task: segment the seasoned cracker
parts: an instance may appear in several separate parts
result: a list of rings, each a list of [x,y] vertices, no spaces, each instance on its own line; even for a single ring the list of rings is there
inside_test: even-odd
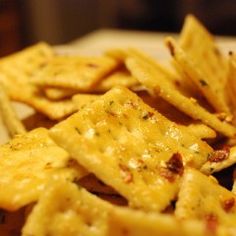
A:
[[[216,44],[213,37],[201,23],[192,15],[188,15],[185,20],[185,22],[180,36],[179,45],[180,48],[175,44],[173,39],[171,40],[166,40],[172,55],[176,61],[195,84],[207,99],[217,112],[230,112],[229,108],[227,104],[227,100],[225,92],[225,85],[227,77],[228,69],[227,61],[226,60],[221,53]]]
[[[0,84],[0,113],[4,123],[11,137],[15,137],[13,136],[17,134],[22,134],[26,132],[25,128],[22,123],[17,116],[17,115],[10,101],[8,96],[5,91],[5,89],[1,83]]]
[[[113,188],[128,200],[131,206],[149,210],[159,211],[164,209],[176,195],[178,188],[179,179],[183,171],[184,165],[190,165],[198,168],[205,162],[207,157],[212,151],[211,147],[174,123],[167,119],[150,107],[143,103],[139,97],[127,89],[122,87],[118,87],[111,90],[91,104],[55,126],[50,130],[50,134],[57,144],[66,149],[77,161],[89,171],[94,174],[105,183]]]
[[[57,103],[50,101],[46,98],[40,93],[39,89],[30,83],[30,79],[34,74],[48,63],[54,56],[54,51],[46,44],[42,43],[23,50],[18,53],[8,57],[0,60],[0,81],[6,89],[6,91],[11,99],[25,103],[33,107],[37,110],[43,113],[52,119],[56,120],[61,119],[73,113],[76,109],[72,101],[61,101]]]
[[[158,235],[165,236],[204,236],[209,234],[209,231],[205,222],[197,220],[185,220],[179,221],[172,215],[152,213],[148,213],[140,211],[130,209],[122,208],[117,208],[112,210],[109,219],[109,228],[108,235],[117,236],[122,236],[126,235],[133,236],[145,236],[149,235],[152,236]],[[215,236],[231,235],[231,236],[235,233],[235,229],[231,231],[224,227],[219,225],[215,231]]]
[[[228,227],[233,227],[235,231],[236,207],[236,196],[231,192],[225,188],[219,185],[211,176],[209,177],[203,174],[199,170],[188,168],[190,169],[185,169],[185,171],[182,182],[181,187],[176,205],[176,209],[175,214],[177,218],[182,219],[198,219],[205,220],[211,230],[214,230],[218,225],[222,225]]]
[[[193,123],[189,125],[188,124],[187,128],[189,132],[193,134],[197,137],[201,139],[209,139],[216,138],[216,132],[214,130],[207,126],[201,123]]]
[[[107,75],[113,71],[119,64],[117,61],[111,58],[103,56],[104,57],[91,57],[69,56],[57,56],[44,68],[32,79],[32,82],[38,85],[42,86],[46,86],[64,88],[72,89],[85,92],[90,90],[100,81]]]
[[[71,159],[68,153],[64,150],[56,145],[48,135],[48,131],[42,127],[25,134],[17,136],[6,144],[0,147],[0,208],[8,210],[16,210],[30,203],[37,201],[40,195],[44,190],[45,186],[49,180],[55,178],[72,180],[76,177],[77,178],[84,175],[85,171],[80,167],[76,167],[79,165],[71,165]]]
[[[186,97],[182,94],[174,87],[172,83],[169,82],[168,77],[162,70],[158,70],[157,67],[152,66],[148,64],[143,60],[140,60],[136,58],[129,58],[125,61],[127,66],[131,72],[132,75],[136,78],[143,84],[155,95],[155,94],[161,97],[189,116],[196,120],[200,120],[201,121],[215,130],[225,135],[230,137],[235,136],[236,132],[236,128],[229,124],[225,122],[220,121],[214,114],[212,114],[198,104],[198,103],[195,99]]]
[[[107,236],[107,219],[108,213],[112,207],[110,204],[100,199],[74,184],[64,181],[58,181],[48,186],[44,193],[28,218],[22,232],[23,236],[35,235],[40,236],[50,235],[51,236],[64,236],[73,235],[75,236],[80,235]]]

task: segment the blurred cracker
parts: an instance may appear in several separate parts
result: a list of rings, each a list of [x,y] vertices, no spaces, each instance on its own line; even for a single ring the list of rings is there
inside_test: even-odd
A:
[[[0,64],[1,68],[10,68],[11,64],[12,66],[11,70],[12,69],[20,70],[24,70],[25,74],[28,75],[33,74],[36,70],[45,66],[48,61],[55,56],[55,53],[52,47],[48,44],[44,42],[41,42],[26,48],[20,51],[0,59]]]
[[[232,147],[228,147],[226,146],[221,149],[217,150],[216,150],[208,157],[208,161],[201,167],[201,171],[206,174],[211,174],[215,172],[218,172],[222,170],[231,166],[236,163],[236,146]]]
[[[195,219],[204,220],[209,227],[212,234],[217,228],[220,225],[233,228],[235,231],[236,207],[236,196],[231,192],[225,188],[219,185],[213,177],[204,175],[199,170],[188,168],[190,169],[185,169],[185,171],[182,182],[181,187],[176,205],[176,209],[175,214],[178,219]]]
[[[22,123],[17,116],[17,115],[11,103],[3,85],[0,82],[0,110],[1,116],[6,127],[11,137],[13,137],[17,134],[23,134],[26,132],[25,128]]]
[[[44,92],[47,98],[53,100],[58,100],[65,99],[71,97],[75,94],[78,93],[76,90],[63,88],[54,88],[46,87],[48,88],[44,88]]]
[[[0,208],[12,211],[16,210],[30,203],[37,201],[40,195],[44,190],[45,186],[50,179],[55,178],[71,180],[71,181],[75,178],[79,178],[85,174],[84,169],[77,165],[72,163],[69,154],[63,149],[57,146],[48,135],[48,130],[43,128],[39,128],[25,134],[17,136],[6,144],[0,147],[0,204]]]
[[[109,229],[107,235],[118,236],[122,236],[126,235],[133,236],[144,236],[148,235],[153,236],[157,235],[166,236],[198,236],[213,235],[217,236],[230,235],[234,235],[235,231],[226,227],[219,225],[216,229],[214,233],[210,232],[205,222],[198,220],[188,220],[190,219],[183,220],[179,220],[173,215],[162,214],[146,212],[124,208],[116,208],[111,211],[109,219]]]
[[[22,236],[34,235],[41,236],[50,235],[50,236],[83,235],[99,236],[106,235],[108,225],[107,222],[108,213],[112,207],[112,205],[91,194],[84,189],[79,187],[74,184],[64,181],[56,181],[50,184],[29,216],[25,225],[22,231]]]
[[[186,97],[175,88],[168,78],[169,76],[163,70],[159,70],[158,67],[155,67],[145,61],[138,58],[131,58],[126,59],[126,64],[132,75],[136,78],[155,96],[160,96],[178,109],[191,117],[195,120],[199,120],[201,121],[215,130],[229,137],[235,136],[236,132],[236,128],[229,124],[225,122],[223,122],[215,116],[199,105],[195,99]]]
[[[120,194],[126,198],[131,206],[147,210],[159,211],[164,209],[175,197],[177,193],[180,179],[183,169],[183,165],[190,165],[199,168],[207,159],[207,157],[212,151],[211,147],[206,143],[195,137],[148,106],[136,95],[124,87],[114,88],[86,107],[70,117],[66,120],[59,123],[50,130],[50,134],[57,144],[66,149],[79,163],[105,183],[113,188]],[[176,163],[177,169],[173,170]]]
[[[102,56],[100,57],[91,57],[69,56],[58,56],[51,60],[48,65],[39,72],[31,81],[36,84],[44,87],[46,86],[72,89],[85,92],[90,90],[107,75],[119,66],[119,63],[115,60],[109,57]]]
[[[225,87],[227,76],[228,71],[228,67],[226,59],[221,53],[216,44],[213,37],[201,23],[192,15],[188,15],[185,20],[185,22],[180,36],[179,43],[179,48],[175,44],[174,40],[167,40],[167,44],[172,55],[176,61],[204,95],[217,112],[223,112],[230,113],[229,107],[227,104],[227,100],[225,92]]]
[[[39,70],[46,65],[54,56],[54,52],[50,46],[43,44],[37,44],[29,48],[27,48],[19,52],[1,60],[0,61],[0,80],[6,89],[6,90],[11,100],[19,101],[27,104],[46,115],[50,118],[54,120],[62,119],[75,111],[76,109],[73,104],[73,102],[69,100],[67,101],[54,102],[49,100],[42,95],[38,88],[30,83],[30,79],[38,69]]]
[[[188,125],[187,126],[188,132],[192,133],[193,134],[197,137],[201,139],[211,139],[216,138],[216,132],[214,130],[207,126],[201,123],[193,123]]]
[[[139,82],[135,78],[131,76],[130,72],[125,68],[122,68],[109,75],[100,82],[94,90],[97,92],[105,92],[112,88],[116,86],[123,86],[131,89],[139,85]]]

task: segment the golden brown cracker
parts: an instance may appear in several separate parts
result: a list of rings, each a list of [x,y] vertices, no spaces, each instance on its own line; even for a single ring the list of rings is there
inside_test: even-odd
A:
[[[112,206],[108,203],[91,194],[85,190],[71,183],[64,181],[59,181],[50,184],[29,216],[25,225],[22,231],[23,236],[33,235],[42,236],[48,235],[55,236],[81,235],[106,236],[107,228],[107,220],[108,212]]]
[[[183,169],[183,165],[189,164],[198,168],[205,162],[208,155],[213,150],[208,145],[170,121],[154,110],[145,104],[133,93],[127,89],[122,87],[118,87],[111,90],[91,104],[79,112],[58,124],[51,129],[50,133],[54,140],[65,149],[82,165],[105,183],[113,188],[128,200],[131,206],[145,209],[158,211],[165,208],[175,196],[178,190],[178,181]],[[173,162],[177,164],[178,168],[173,171],[172,166]]]
[[[42,192],[44,191],[45,186],[50,179],[54,178],[74,180],[73,178],[82,176],[84,172],[82,168],[77,168],[77,165],[70,167],[70,156],[66,151],[56,145],[48,135],[48,131],[43,128],[39,128],[23,135],[20,135],[11,140],[6,144],[0,147],[1,158],[0,159],[0,208],[11,210],[16,210],[24,206],[37,200]]]
[[[208,225],[216,228],[219,225],[223,225],[227,227],[235,227],[236,209],[236,196],[231,192],[225,188],[219,185],[214,179],[203,174],[200,171],[190,168],[185,170],[176,206],[175,214],[177,218],[182,219],[198,219],[205,220]]]
[[[119,64],[117,61],[111,58],[103,56],[104,57],[91,57],[69,56],[57,56],[44,68],[32,79],[32,82],[41,86],[45,86],[65,88],[72,89],[80,91],[89,91],[100,81],[108,74],[114,70]]]
[[[131,74],[135,77],[150,90],[152,94],[160,96],[167,101],[186,114],[193,118],[193,119],[202,121],[204,124],[208,125],[217,131],[227,136],[231,137],[236,134],[236,128],[227,123],[220,121],[215,115],[210,113],[205,109],[199,105],[195,99],[186,97],[174,88],[173,84],[169,82],[166,74],[159,70],[155,67],[151,66],[144,61],[134,58],[129,58],[125,61],[127,66],[131,72]]]

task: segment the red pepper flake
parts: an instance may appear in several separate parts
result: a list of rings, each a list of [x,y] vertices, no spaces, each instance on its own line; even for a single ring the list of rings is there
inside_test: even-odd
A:
[[[168,169],[172,172],[176,174],[182,175],[184,171],[184,167],[183,165],[182,158],[181,154],[177,152],[178,153],[174,153],[170,159],[168,160],[166,164]]]
[[[234,207],[235,203],[235,199],[233,196],[232,198],[225,200],[222,202],[222,206],[225,211],[228,212]]]
[[[217,150],[211,153],[208,157],[208,161],[213,162],[220,162],[228,158],[230,153],[230,148],[228,146],[224,146],[223,149],[219,150]]]
[[[166,167],[162,167],[160,170],[160,175],[165,178],[170,182],[174,182],[176,177],[176,175],[182,175],[184,171],[184,165],[183,167],[182,157],[180,153],[174,153],[170,159],[166,162]]]
[[[206,226],[207,232],[211,234],[212,235],[216,234],[217,230],[218,222],[218,218],[215,214],[211,213],[210,214],[206,214],[205,216]]]
[[[128,167],[122,164],[119,164],[119,167],[121,170],[123,181],[126,183],[131,183],[133,180],[133,175]]]

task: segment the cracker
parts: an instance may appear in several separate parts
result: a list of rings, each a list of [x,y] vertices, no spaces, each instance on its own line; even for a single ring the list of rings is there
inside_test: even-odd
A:
[[[127,66],[131,72],[131,74],[135,77],[150,90],[151,90],[152,94],[156,94],[164,99],[183,112],[191,117],[195,120],[199,120],[210,127],[226,136],[233,137],[236,133],[236,128],[229,124],[221,121],[213,114],[212,114],[198,104],[196,100],[192,98],[189,98],[180,93],[173,85],[173,84],[169,82],[168,77],[162,70],[158,70],[157,67],[152,66],[148,64],[143,60],[135,58],[129,58],[125,61]]]
[[[25,81],[18,82],[14,83],[13,81],[9,80],[9,77],[6,77],[0,76],[0,79],[4,78],[2,81],[6,88],[10,98],[15,101],[22,102],[32,107],[36,110],[44,114],[48,117],[53,120],[59,120],[71,114],[76,111],[76,107],[72,101],[71,100],[53,101],[49,100],[44,96],[40,93],[36,87],[31,85],[29,82]]]
[[[119,64],[117,61],[111,58],[103,56],[104,57],[91,57],[69,56],[57,56],[44,68],[32,79],[32,82],[38,85],[42,86],[46,86],[64,88],[72,89],[85,92],[90,90],[100,81],[108,74],[114,70]]]
[[[26,48],[16,53],[9,55],[11,56],[4,57],[0,59],[0,63],[1,67],[6,68],[10,68],[10,65],[12,65],[12,69],[23,69],[26,75],[29,75],[33,73],[36,69],[41,68],[51,59],[55,56],[55,53],[51,46],[44,42],[41,42]]]
[[[223,148],[212,153],[212,155],[207,159],[209,159],[201,168],[201,172],[205,173],[206,174],[211,174],[215,172],[218,172],[226,168],[231,166],[236,163],[236,146],[230,148],[226,146],[226,147]]]
[[[176,219],[173,215],[161,214],[151,213],[147,213],[140,211],[130,209],[120,208],[116,208],[110,213],[109,222],[109,228],[108,235],[117,236],[123,236],[127,235],[132,236],[144,236],[148,235],[153,236],[157,235],[168,236],[204,236],[210,234],[204,222],[195,220],[186,220],[180,221]],[[232,232],[225,227],[219,226],[216,230],[214,235],[232,235],[235,230]]]
[[[44,92],[47,98],[53,100],[59,100],[67,98],[72,96],[77,93],[77,91],[72,89],[60,88],[53,88],[47,87],[49,88],[44,88]]]
[[[53,236],[82,235],[105,236],[107,231],[107,216],[108,212],[112,206],[108,203],[87,192],[87,191],[71,183],[63,181],[58,181],[51,184],[46,190],[44,194],[29,216],[22,232],[23,236],[33,235],[42,236],[49,235]]]
[[[22,84],[27,83],[29,82],[29,78],[35,74],[37,70],[38,70],[45,66],[54,56],[54,52],[53,50],[48,44],[44,43],[38,43],[19,52],[11,55],[7,57],[3,57],[0,61],[0,74],[2,74],[6,76],[9,81],[8,83],[13,86],[21,85]]]
[[[76,167],[79,165],[72,164],[69,154],[64,150],[56,145],[53,140],[49,138],[47,129],[39,128],[25,134],[17,136],[6,144],[0,147],[0,208],[11,210],[16,210],[28,204],[38,200],[39,196],[44,190],[47,181],[53,178],[69,179],[72,180],[76,177],[78,178],[86,172],[80,167]]]
[[[12,137],[17,134],[22,134],[26,132],[25,128],[22,123],[17,116],[17,115],[14,109],[11,104],[8,96],[5,91],[5,89],[1,83],[0,84],[0,113],[4,123],[5,124],[10,135]]]
[[[225,188],[221,186],[211,177],[206,176],[199,171],[198,170],[189,168],[185,170],[179,195],[178,200],[176,204],[176,209],[175,214],[177,218],[182,219],[200,219],[205,220],[208,225],[213,231],[217,225],[223,225],[227,227],[235,227],[236,211],[236,196],[231,192]]]
[[[50,101],[40,94],[40,92],[37,87],[36,87],[30,83],[30,78],[39,70],[43,67],[54,57],[54,53],[52,49],[46,44],[42,43],[31,47],[32,48],[25,49],[18,53],[8,57],[0,60],[0,80],[6,89],[6,91],[11,99],[25,103],[33,107],[37,110],[43,113],[52,119],[61,119],[67,116],[75,111],[76,109],[72,101],[62,101],[57,103]]]
[[[187,128],[189,132],[193,134],[197,137],[201,139],[209,139],[216,138],[216,132],[214,130],[207,126],[201,123],[193,123],[189,125],[188,124]]]
[[[206,160],[208,154],[212,152],[211,147],[174,123],[167,119],[150,107],[143,103],[139,97],[127,89],[122,87],[118,87],[111,90],[84,109],[58,124],[50,130],[50,134],[57,144],[64,148],[83,166],[89,171],[94,174],[105,183],[113,188],[128,200],[131,206],[156,211],[163,210],[175,197],[178,190],[178,183],[183,169],[183,165],[190,165],[199,168]]]
[[[105,78],[99,83],[95,89],[96,92],[105,92],[112,88],[116,86],[124,86],[131,89],[136,87],[140,84],[139,83],[136,78],[132,77],[128,70],[124,68],[121,68]]]
[[[230,112],[229,108],[227,104],[227,100],[225,92],[225,85],[227,77],[228,69],[227,61],[223,56],[215,43],[213,36],[209,33],[203,25],[192,15],[187,15],[180,37],[179,44],[179,50],[177,45],[175,45],[173,40],[167,42],[172,55],[177,62],[188,75],[214,108],[218,112]]]
[[[30,98],[26,99],[22,99],[22,103],[23,102],[31,106],[38,111],[42,113],[48,117],[52,120],[60,120],[70,115],[76,111],[78,109],[77,108],[73,101],[69,99],[68,100],[56,101],[51,101],[40,95],[32,95],[31,100]]]

